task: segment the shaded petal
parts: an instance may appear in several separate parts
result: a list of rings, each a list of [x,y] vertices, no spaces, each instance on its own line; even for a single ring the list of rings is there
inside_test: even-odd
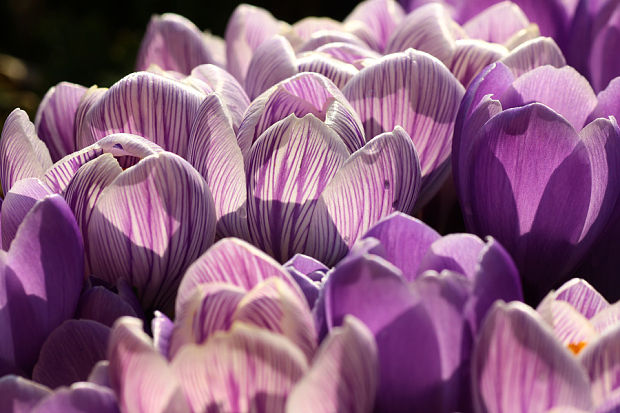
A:
[[[89,320],[67,320],[53,331],[46,340],[41,349],[37,363],[33,371],[33,379],[51,388],[56,388],[60,386],[68,386],[75,382],[86,381],[93,367],[98,361],[106,359],[106,351],[110,332],[110,328],[98,322]]]
[[[572,68],[568,66],[557,68],[550,66],[542,66],[534,69],[517,78],[513,83],[499,98],[504,110],[525,105],[534,102],[540,102],[559,113],[577,130],[581,130],[589,114],[595,107],[597,103],[596,97],[587,80]],[[556,86],[552,89],[548,88],[549,83]]]
[[[423,411],[438,411],[442,401],[439,386],[441,379],[441,362],[437,338],[430,318],[417,295],[410,291],[397,269],[385,261],[372,255],[363,255],[344,260],[331,273],[324,287],[324,291],[317,306],[324,307],[328,329],[342,324],[346,315],[351,314],[358,318],[371,330],[377,342],[380,376],[375,408],[381,411],[400,412],[409,412],[414,407]],[[415,351],[412,351],[412,343],[415,343]]]
[[[470,37],[494,43],[504,43],[511,38],[512,35],[522,29],[526,28],[529,24],[529,20],[523,11],[515,4],[509,1],[503,1],[485,9],[466,22],[462,27]]]
[[[393,31],[404,18],[405,13],[401,6],[394,0],[366,0],[357,5],[349,15],[345,18],[344,23],[354,22],[358,22],[367,27],[376,39],[380,50],[384,49]]]
[[[330,57],[319,52],[308,52],[301,55],[297,60],[297,69],[301,72],[312,72],[321,74],[329,79],[340,89],[344,88],[351,78],[357,74],[359,70],[355,66]]]
[[[89,413],[95,411],[99,413],[120,413],[119,407],[114,393],[111,389],[91,383],[77,383],[69,388],[61,388],[41,401],[32,411],[32,413]]]
[[[65,320],[73,316],[76,308],[83,281],[83,249],[81,236],[71,210],[59,195],[51,195],[36,203],[22,222],[7,254],[1,253],[0,292],[0,328],[4,335],[0,343],[0,376],[7,370],[18,368],[29,374],[36,361],[40,348],[48,334]]]
[[[337,42],[347,43],[361,47],[367,47],[363,41],[353,34],[346,32],[331,30],[323,30],[313,34],[309,39],[295,50],[299,53],[313,51],[326,44]]]
[[[586,346],[579,356],[579,360],[587,370],[592,384],[592,395],[595,405],[597,406],[605,402],[620,386],[619,378],[620,374],[620,325],[616,325],[602,334],[598,340]]]
[[[327,44],[316,49],[316,53],[325,53],[343,62],[352,64],[359,69],[363,68],[367,59],[377,59],[381,57],[381,55],[373,51],[366,48],[351,44],[339,42]],[[342,88],[345,85],[340,86],[337,82],[333,81],[336,85]]]
[[[180,73],[189,74],[193,68],[201,64],[214,63],[215,59],[204,38],[203,33],[190,21],[184,17],[173,13],[167,13],[160,15],[153,15],[150,20],[140,46],[138,53],[136,65],[136,71],[146,70],[153,63],[166,70],[173,70]]]
[[[275,19],[267,10],[245,4],[241,4],[235,8],[228,21],[225,34],[227,63],[227,70],[242,84],[244,84],[248,66],[253,54],[256,50],[264,41],[281,32],[283,29],[284,24]]]
[[[480,71],[489,64],[501,59],[508,54],[508,50],[503,46],[478,40],[465,39],[456,41],[456,48],[449,67],[454,75],[466,88]]]
[[[236,323],[229,332],[216,334],[202,346],[186,345],[175,358],[172,365],[183,386],[186,397],[194,411],[209,411],[213,409],[220,411],[251,411],[259,413],[274,413],[283,412],[287,396],[295,384],[303,375],[308,368],[304,354],[292,343],[281,336],[265,330]]]
[[[46,145],[49,150],[52,161],[55,162],[76,150],[75,143],[75,117],[78,106],[82,98],[88,89],[83,86],[66,82],[62,82],[55,86],[49,89],[39,105],[35,119],[36,133]]]
[[[616,120],[620,118],[620,76],[611,81],[607,87],[597,95],[598,104],[597,105],[588,118],[587,123],[589,123],[597,118],[606,118],[610,116],[615,116]]]
[[[592,287],[587,281],[578,278],[574,278],[561,286],[555,293],[555,299],[567,302],[589,320],[597,314],[597,313],[606,308],[610,305],[601,294]]]
[[[537,311],[552,329],[556,337],[564,346],[568,346],[572,344],[577,345],[581,343],[590,343],[596,339],[598,335],[594,328],[587,319],[569,304],[563,301],[550,300],[548,301],[545,300],[538,306]]]
[[[192,87],[180,82],[148,72],[139,72],[128,75],[116,83],[93,105],[85,116],[80,132],[77,137],[78,143],[77,147],[84,147],[114,133],[129,133],[142,136],[169,151],[186,156],[189,133],[197,110],[205,95]]]
[[[17,181],[25,178],[42,177],[46,169],[50,167],[52,163],[47,147],[36,135],[34,126],[30,121],[28,115],[22,109],[14,109],[5,120],[0,139],[0,183],[2,191],[5,195]]]
[[[524,42],[515,48],[505,57],[500,61],[511,69],[516,78],[540,66],[549,65],[560,68],[566,65],[566,61],[560,49],[552,38],[540,37]]]
[[[272,258],[246,242],[233,238],[226,238],[219,241],[193,263],[187,271],[179,287],[177,296],[176,311],[179,312],[199,284],[224,282],[249,290],[262,281],[272,277],[282,278],[291,286],[296,287],[295,281],[291,279],[289,274]]]
[[[517,32],[504,43],[504,44],[510,51],[529,40],[535,39],[541,37],[540,32],[538,25],[534,23],[530,23],[527,27]]]
[[[316,272],[327,272],[329,268],[319,261],[312,257],[302,254],[296,254],[283,265],[286,269],[292,268],[298,271],[303,274],[308,276]]]
[[[215,65],[216,65],[222,68],[226,68],[226,44],[225,39],[219,36],[213,34],[208,30],[203,31],[203,41],[210,52]]]
[[[52,194],[51,190],[37,178],[27,178],[16,182],[9,191],[5,195],[4,201],[2,203],[2,213],[0,218],[2,231],[2,249],[8,250],[12,241],[17,233],[19,226],[23,221],[27,214],[37,202],[46,196]]]
[[[155,311],[153,319],[151,323],[151,328],[153,332],[153,344],[159,353],[163,355],[167,358],[170,358],[170,343],[174,326],[174,322],[171,320],[164,314],[159,311]]]
[[[401,270],[404,278],[408,281],[412,281],[418,276],[418,270],[423,258],[434,241],[440,239],[440,235],[433,229],[421,221],[399,212],[396,212],[377,223],[367,231],[363,238],[373,237],[380,241],[385,250],[382,256],[384,258]]]
[[[203,81],[215,92],[219,95],[228,110],[228,114],[231,118],[233,127],[236,133],[239,127],[245,111],[250,103],[250,101],[241,84],[229,73],[225,70],[214,65],[207,64],[198,66],[193,69],[190,77]]]
[[[102,192],[92,214],[88,229],[89,257],[92,271],[104,280],[113,283],[120,278],[126,278],[134,288],[143,308],[152,309],[158,308],[165,312],[172,310],[176,291],[182,276],[188,266],[211,245],[215,232],[215,210],[211,194],[205,181],[185,160],[171,153],[164,152],[148,156],[122,173],[109,185]]]
[[[292,258],[283,265],[300,287],[310,307],[313,308],[319,294],[320,288],[320,284],[328,269],[324,264],[313,258],[302,254],[295,254]]]
[[[421,261],[418,267],[417,273],[420,274],[428,270],[433,270],[439,273],[444,270],[448,270],[460,274],[473,282],[481,253],[485,245],[480,238],[470,234],[449,234],[433,242],[428,249],[426,254]]]
[[[76,318],[83,319],[93,320],[112,328],[115,320],[123,316],[130,316],[137,317],[136,313],[129,303],[127,302],[117,294],[101,286],[96,286],[87,290],[81,295],[76,313]]]
[[[294,49],[284,37],[277,35],[261,44],[256,50],[249,64],[245,81],[245,88],[250,99],[253,100],[272,86],[298,73]]]
[[[620,42],[620,8],[617,1],[608,1],[601,7],[601,11],[595,21],[595,34],[592,40],[588,63],[588,67],[593,88],[597,91],[603,90],[612,79],[620,75],[620,61],[615,54],[608,51]],[[603,27],[598,26],[604,21]]]
[[[515,302],[507,304],[499,302],[491,310],[484,323],[473,354],[472,366],[473,372],[473,393],[476,411],[497,412],[543,411],[560,406],[568,406],[587,410],[591,408],[590,385],[585,371],[576,359],[554,336],[549,328],[535,311],[521,303]]]
[[[342,165],[321,194],[321,199],[312,219],[313,226],[308,241],[310,254],[322,261],[331,264],[337,262],[360,237],[381,219],[396,211],[411,212],[416,202],[421,180],[420,168],[416,151],[410,138],[404,130],[397,126],[392,133],[384,133],[371,140],[361,149],[356,152]]]
[[[337,134],[313,115],[309,114],[300,119],[293,114],[266,130],[252,147],[247,166],[248,176],[248,220],[253,243],[280,261],[285,261],[297,253],[307,251],[309,231],[314,221],[312,215],[320,196],[330,180],[348,157],[348,151]]]
[[[448,161],[451,149],[451,140],[458,107],[465,90],[449,71],[436,59],[424,53],[409,49],[406,52],[389,55],[363,70],[348,83],[343,92],[360,117],[368,140],[381,133],[391,131],[398,125],[402,126],[411,138],[419,155],[423,178],[421,193],[422,202],[434,194],[443,181],[449,169]]]
[[[296,384],[288,398],[286,406],[287,412],[305,412],[328,413],[332,412],[351,413],[371,412],[374,405],[375,396],[378,385],[378,371],[377,348],[372,334],[363,323],[352,316],[346,316],[342,327],[334,328],[321,346],[308,373]]]
[[[235,236],[245,239],[249,239],[246,208],[247,198],[243,155],[237,143],[237,138],[233,129],[227,120],[223,103],[217,93],[212,93],[205,98],[198,110],[190,133],[187,159],[205,179],[213,196],[217,222],[217,233],[219,237]]]
[[[122,410],[141,413],[190,412],[179,381],[176,375],[163,356],[155,350],[150,338],[142,329],[142,321],[129,317],[123,317],[116,322],[110,336],[108,347],[108,358],[110,362],[109,373],[112,386],[119,399],[119,404]]]
[[[103,97],[108,90],[108,88],[100,88],[96,86],[91,86],[82,97],[77,107],[75,114],[75,137],[74,135],[75,141],[74,148],[79,151],[91,143],[86,140],[82,141],[82,136],[86,136],[88,133],[88,126],[86,123],[86,117],[91,108]]]
[[[342,24],[336,20],[326,17],[318,17],[310,16],[302,19],[293,24],[292,28],[295,34],[303,41],[305,41],[311,38],[313,34],[323,31],[338,31],[342,29]]]
[[[97,362],[90,373],[87,381],[98,385],[107,387],[111,388],[109,377],[109,360],[102,360]]]
[[[50,389],[37,383],[16,375],[7,375],[0,378],[0,410],[9,413],[30,413],[33,408],[44,398],[51,393]]]

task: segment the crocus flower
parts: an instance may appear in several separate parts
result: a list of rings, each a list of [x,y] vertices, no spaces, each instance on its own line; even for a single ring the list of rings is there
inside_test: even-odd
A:
[[[485,322],[475,350],[473,366],[474,395],[478,412],[546,411],[555,408],[565,412],[571,407],[576,411],[603,412],[617,411],[620,401],[616,377],[620,364],[617,350],[620,334],[620,315],[618,303],[611,305],[595,290],[583,280],[573,279],[551,293],[541,302],[536,311],[521,303],[498,303],[490,312]]]
[[[486,243],[469,234],[455,234],[443,237],[420,221],[402,214],[394,214],[373,226],[353,249],[328,275],[315,308],[322,334],[339,325],[346,314],[353,314],[368,326],[377,341],[380,373],[376,411],[396,412],[427,411],[470,411],[468,366],[474,337],[487,310],[495,300],[500,298],[521,299],[521,290],[515,266],[506,252],[494,239],[488,239]]]
[[[620,131],[614,117],[590,120],[590,114],[597,105],[597,98],[586,80],[570,67],[556,68],[548,66],[539,67],[517,77],[504,64],[496,63],[486,68],[471,85],[461,104],[453,144],[453,172],[467,228],[474,233],[495,236],[513,256],[523,278],[526,294],[533,300],[538,300],[555,284],[562,281],[584,257],[612,216],[618,193],[617,179],[620,168]],[[548,89],[547,84],[555,84],[555,89]]]
[[[198,259],[185,275],[177,300],[177,317],[173,323],[161,315],[154,320],[154,342],[143,333],[139,321],[131,318],[122,318],[114,325],[109,350],[109,376],[123,410],[141,412],[156,412],[171,409],[181,412],[195,412],[215,409],[224,411],[289,412],[371,412],[376,386],[376,348],[370,332],[357,320],[347,317],[343,327],[334,331],[317,350],[316,333],[310,312],[302,293],[285,269],[271,258],[243,241],[229,238],[221,240]]]
[[[8,375],[0,378],[0,408],[3,412],[22,413],[88,413],[92,412],[111,413],[120,413],[116,398],[112,390],[106,387],[92,383],[84,382],[76,383],[70,387],[62,387],[53,391],[47,387],[14,375]]]

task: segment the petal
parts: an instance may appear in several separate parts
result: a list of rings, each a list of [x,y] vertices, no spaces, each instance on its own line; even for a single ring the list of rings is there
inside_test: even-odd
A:
[[[470,234],[449,234],[433,242],[420,263],[417,271],[419,275],[428,270],[433,270],[439,273],[444,270],[448,270],[460,274],[473,281],[475,273],[477,268],[479,257],[485,244],[479,238]]]
[[[310,39],[313,34],[324,31],[337,31],[341,30],[341,23],[333,19],[326,17],[316,17],[310,16],[302,19],[291,26],[295,34],[303,41]]]
[[[19,109],[14,109],[5,121],[0,138],[0,183],[2,191],[5,195],[17,181],[25,178],[42,177],[46,169],[50,167],[52,163],[48,150],[43,142],[36,135],[34,126],[30,121],[26,112]]]
[[[510,51],[501,61],[503,63],[511,69],[516,78],[538,67],[546,65],[550,65],[557,68],[560,68],[566,65],[566,61],[561,51],[553,39],[544,37],[539,37],[525,42]]]
[[[74,129],[75,137],[74,135],[75,142],[74,147],[78,150],[83,148],[89,144],[89,142],[82,142],[81,137],[87,135],[88,133],[86,122],[86,117],[90,109],[105,95],[109,88],[100,88],[96,86],[91,86],[85,93],[80,100],[75,113],[75,125]]]
[[[47,92],[38,108],[35,120],[36,131],[41,140],[45,143],[49,150],[52,161],[56,162],[63,157],[75,151],[75,117],[78,106],[87,89],[83,86],[66,82],[61,82]]]
[[[560,406],[573,407],[589,410],[591,406],[590,384],[584,370],[572,354],[557,340],[541,318],[532,309],[521,303],[515,302],[508,304],[499,302],[491,310],[484,323],[474,351],[472,365],[473,393],[476,411],[497,412],[511,412],[542,411]]]
[[[136,64],[136,71],[146,70],[150,65],[155,64],[165,70],[173,70],[180,73],[189,74],[193,68],[201,64],[214,63],[215,59],[207,44],[204,40],[202,32],[190,21],[182,16],[172,13],[166,13],[162,15],[153,15],[150,20],[140,46]]]
[[[296,62],[295,53],[289,42],[283,37],[278,35],[266,41],[257,48],[249,64],[245,81],[245,89],[247,90],[249,98],[253,100],[272,86],[298,73]]]
[[[305,275],[310,275],[316,272],[327,272],[329,268],[319,261],[314,258],[310,257],[303,254],[296,254],[288,261],[283,265],[286,269],[292,268],[300,272]]]
[[[440,239],[440,235],[433,229],[421,221],[417,219],[401,213],[396,212],[377,223],[366,232],[364,238],[373,237],[380,241],[383,246],[385,251],[383,257],[402,271],[404,278],[408,281],[412,281],[418,276],[418,269],[423,258],[434,241]]]
[[[299,53],[313,51],[326,44],[337,42],[341,42],[359,46],[360,47],[366,47],[366,44],[355,35],[347,32],[332,30],[322,30],[313,34],[309,39],[295,50]]]
[[[620,369],[620,325],[616,325],[602,334],[598,340],[591,344],[586,346],[579,356],[580,361],[586,369],[590,378],[592,385],[592,397],[596,406],[600,405],[611,396],[613,392],[619,388],[620,384],[618,380]]]
[[[589,123],[597,118],[606,118],[611,115],[618,119],[620,118],[620,76],[611,81],[608,85],[607,88],[600,92],[597,97],[598,101],[597,105],[588,118],[587,123]]]
[[[374,36],[379,46],[380,50],[383,50],[393,31],[404,18],[405,13],[401,6],[394,0],[366,0],[357,5],[344,21],[345,23],[354,22],[358,22],[367,27]]]
[[[572,344],[590,343],[596,339],[598,335],[593,326],[589,323],[587,319],[569,304],[563,301],[552,300],[544,301],[538,306],[537,311],[553,330],[555,336],[564,346],[568,347]]]
[[[504,46],[510,50],[514,49],[520,45],[530,40],[538,38],[542,38],[540,32],[538,25],[534,23],[530,23],[527,27],[515,33],[505,42],[504,41]]]
[[[16,375],[7,375],[0,378],[0,410],[9,413],[30,413],[33,408],[44,398],[51,393],[50,389],[37,383]]]
[[[574,278],[561,286],[555,293],[555,299],[565,301],[578,311],[589,320],[599,312],[606,308],[610,305],[601,294],[592,287],[587,281],[578,278]]]
[[[95,321],[87,320],[67,320],[53,331],[48,337],[42,346],[37,363],[33,371],[33,379],[51,388],[56,388],[60,386],[68,386],[75,382],[86,381],[92,369],[97,362],[106,358],[106,350],[110,333],[110,328]]]
[[[82,294],[80,298],[76,314],[76,318],[81,319],[93,320],[112,328],[115,320],[123,316],[137,316],[131,305],[118,295],[107,289],[101,286],[96,286],[89,289]]]
[[[164,357],[155,350],[149,337],[142,330],[142,323],[137,319],[129,317],[123,317],[116,322],[110,336],[108,347],[108,358],[110,362],[109,373],[112,386],[118,397],[121,410],[141,413],[190,412],[179,381],[175,373],[168,364]]]
[[[36,361],[40,348],[48,334],[65,320],[73,316],[76,308],[83,281],[83,249],[81,235],[71,211],[62,198],[57,195],[51,195],[36,203],[24,219],[9,250],[7,255],[2,254],[2,271],[0,275],[0,328],[5,335],[0,343],[0,376],[8,368],[12,370],[16,367],[29,374]]]
[[[308,368],[304,354],[290,342],[277,334],[238,323],[227,333],[217,334],[201,346],[191,345],[185,346],[173,361],[173,369],[180,378],[186,397],[194,411],[208,411],[213,408],[222,411],[250,411],[260,413],[274,413],[283,412],[287,395]]]
[[[313,221],[312,214],[324,189],[348,156],[348,151],[337,134],[313,115],[309,114],[300,119],[293,114],[268,129],[252,147],[247,166],[248,176],[248,220],[253,243],[280,261],[285,261],[298,252],[306,252],[308,236]]]
[[[479,72],[489,64],[499,60],[508,54],[508,50],[503,46],[478,40],[464,39],[456,41],[456,48],[449,67],[454,75],[466,88]]]
[[[90,382],[98,385],[107,387],[111,388],[109,377],[109,360],[103,360],[96,363],[88,377],[88,382]]]
[[[375,408],[380,411],[407,412],[414,408],[423,411],[437,411],[442,402],[438,384],[441,382],[440,357],[437,339],[432,323],[418,296],[408,289],[398,270],[382,259],[369,255],[363,255],[342,261],[328,277],[321,300],[317,305],[324,307],[329,329],[342,324],[346,315],[350,314],[360,319],[372,332],[377,342],[380,376]]]
[[[351,316],[346,316],[342,327],[334,328],[321,346],[308,373],[297,383],[288,397],[286,406],[287,412],[313,412],[320,413],[339,412],[346,413],[371,412],[374,405],[375,396],[378,385],[378,371],[377,348],[372,334],[363,323]]]
[[[495,43],[505,43],[515,33],[529,25],[529,20],[517,4],[507,1],[503,1],[485,9],[466,22],[463,27],[469,36],[473,38]]]
[[[205,98],[198,110],[190,133],[187,159],[205,179],[213,196],[217,222],[217,233],[219,237],[234,236],[249,239],[246,208],[247,198],[243,156],[237,142],[237,138],[233,129],[227,120],[223,104],[217,93],[212,93]]]
[[[459,103],[465,90],[449,71],[439,61],[424,53],[412,50],[406,52],[389,55],[363,70],[348,83],[343,92],[361,118],[367,140],[383,132],[391,131],[398,125],[402,126],[411,138],[419,155],[423,178],[421,198],[425,199],[431,196],[443,181],[447,171],[447,162],[451,147],[451,139]]]
[[[228,21],[225,34],[227,59],[227,70],[242,84],[244,84],[246,73],[253,54],[260,45],[266,40],[282,31],[283,27],[282,23],[275,19],[267,10],[246,4],[242,4],[236,7]]]
[[[392,133],[384,133],[371,140],[361,149],[356,152],[344,163],[326,186],[312,220],[313,226],[308,240],[310,254],[322,261],[331,264],[337,262],[357,240],[377,222],[395,211],[411,212],[416,202],[421,180],[420,168],[416,151],[411,140],[405,131],[397,126]]]
[[[170,358],[170,343],[174,325],[173,321],[168,318],[167,316],[159,311],[155,311],[153,319],[151,323],[151,328],[153,332],[153,344],[159,353],[163,355],[167,358]]]
[[[250,103],[250,101],[241,84],[229,73],[225,70],[214,65],[207,64],[198,66],[193,69],[190,77],[203,81],[215,92],[219,95],[228,110],[235,132],[238,130],[245,111]]]
[[[517,78],[513,83],[499,98],[504,110],[525,105],[534,102],[540,102],[562,115],[577,130],[581,130],[585,123],[587,117],[597,104],[596,97],[587,80],[570,67],[555,68],[551,66],[542,66],[534,69]],[[546,86],[550,84],[557,85],[551,90]]]
[[[316,49],[316,53],[325,53],[343,62],[352,64],[356,67],[360,69],[364,66],[365,59],[377,59],[381,57],[379,54],[366,48],[351,44],[339,42],[334,43],[329,43]],[[337,86],[342,87],[338,83],[334,81]]]
[[[184,160],[174,154],[164,152],[148,156],[122,173],[102,191],[92,214],[87,231],[91,271],[112,284],[121,278],[126,278],[135,289],[142,305],[146,310],[160,309],[165,312],[173,309],[176,290],[187,267],[211,245],[215,232],[215,214],[213,201],[208,186],[201,176]]]
[[[297,68],[299,72],[312,72],[321,74],[329,79],[340,89],[344,88],[350,79],[358,73],[358,69],[354,65],[343,62],[337,59],[331,58],[319,52],[308,52],[301,55],[297,60]]]
[[[52,194],[51,190],[37,178],[26,178],[15,183],[5,196],[2,206],[2,214],[0,219],[2,224],[2,245],[4,250],[8,250],[13,239],[14,239],[20,225],[23,221],[26,215],[38,201],[42,199],[46,196]]]
[[[620,304],[618,302],[614,303],[614,304],[604,308],[594,315],[590,320],[591,323],[595,330],[600,334],[617,325],[620,324]]]
[[[281,278],[294,288],[296,285],[289,275],[277,262],[260,250],[241,240],[233,238],[226,238],[219,241],[193,263],[187,271],[178,290],[176,309],[178,313],[193,293],[197,285],[208,283],[228,283],[249,290],[262,281],[272,277]]]
[[[69,388],[61,388],[41,401],[31,413],[87,413],[95,411],[102,413],[120,413],[119,407],[114,393],[111,389],[91,383],[77,383]]]
[[[471,188],[469,194],[473,216],[472,227],[467,228],[478,234],[488,234],[498,239],[512,255],[523,277],[526,291],[539,297],[546,292],[569,271],[583,253],[576,248],[585,220],[589,203],[592,181],[587,152],[574,130],[563,118],[542,104],[534,103],[522,108],[504,111],[488,121],[477,135],[468,162],[471,162],[469,172]]]
[[[112,86],[88,111],[82,124],[82,129],[78,135],[78,147],[84,147],[114,133],[130,133],[142,136],[169,151],[186,157],[188,138],[194,116],[205,95],[194,88],[174,80],[148,72],[139,72],[128,75]]]
[[[588,61],[588,66],[593,88],[597,91],[603,90],[612,79],[620,75],[620,60],[612,53],[608,53],[611,48],[620,41],[620,9],[617,2],[613,1],[608,1],[601,7],[601,11],[594,24],[597,29],[597,23],[604,21],[603,27],[596,31],[592,41],[590,53]]]

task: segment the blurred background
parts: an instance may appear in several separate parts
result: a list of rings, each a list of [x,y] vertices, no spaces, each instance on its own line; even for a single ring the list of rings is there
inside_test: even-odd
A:
[[[133,69],[141,39],[151,15],[172,12],[180,14],[190,19],[202,30],[209,30],[216,35],[223,36],[229,16],[240,1],[179,0],[175,1],[151,0],[111,0],[95,1],[73,0],[64,1],[44,0],[0,0],[0,126],[6,117],[16,106],[26,110],[33,121],[37,106],[47,90],[62,80],[89,86],[96,84],[102,87],[108,87]],[[341,20],[358,4],[356,0],[332,0],[298,1],[266,0],[249,3],[268,9],[276,18],[292,23],[306,16],[326,16]]]

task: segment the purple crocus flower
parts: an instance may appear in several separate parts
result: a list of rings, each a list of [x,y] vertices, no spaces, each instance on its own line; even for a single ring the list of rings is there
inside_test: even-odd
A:
[[[545,65],[518,76],[500,62],[486,68],[471,85],[461,104],[453,144],[453,172],[467,228],[474,233],[495,236],[513,256],[522,276],[526,292],[532,300],[538,300],[554,285],[563,280],[586,255],[612,216],[618,194],[617,180],[620,169],[620,131],[614,117],[591,119],[591,114],[597,105],[597,98],[586,80],[570,67],[556,68]]]
[[[619,387],[616,378],[620,365],[618,347],[620,332],[620,313],[618,303],[611,305],[595,290],[583,280],[573,279],[551,293],[541,302],[536,311],[521,303],[498,303],[490,312],[484,323],[474,354],[473,371],[473,390],[478,412],[499,412],[546,411],[554,408],[564,411],[613,412],[620,408]]]
[[[521,291],[515,266],[509,256],[495,240],[489,238],[486,243],[469,234],[455,234],[442,237],[420,221],[401,214],[394,214],[374,226],[354,248],[328,275],[315,309],[322,334],[339,325],[346,314],[354,315],[367,325],[377,340],[380,373],[376,412],[443,411],[470,411],[469,390],[469,361],[474,337],[487,310],[495,300],[500,298],[521,299]]]

